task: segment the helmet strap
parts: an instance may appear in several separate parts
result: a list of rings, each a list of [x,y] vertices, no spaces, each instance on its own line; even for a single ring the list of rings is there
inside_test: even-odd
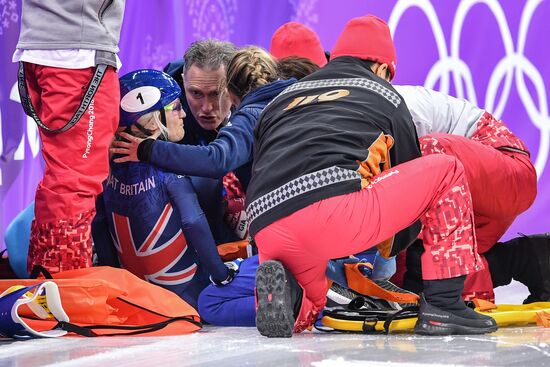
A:
[[[134,126],[142,133],[147,137],[152,136],[154,132],[153,131],[146,128],[137,122],[132,125]],[[167,125],[166,113],[165,113],[164,109],[160,109],[158,110],[160,113],[160,117],[162,125],[166,127]],[[158,139],[163,140],[162,134]]]
[[[134,126],[147,137],[153,135],[153,131],[147,129],[140,124],[139,123],[135,123]]]
[[[166,113],[164,109],[160,109],[159,111],[160,111],[161,120],[162,126],[163,124],[166,128],[167,126],[167,124]]]

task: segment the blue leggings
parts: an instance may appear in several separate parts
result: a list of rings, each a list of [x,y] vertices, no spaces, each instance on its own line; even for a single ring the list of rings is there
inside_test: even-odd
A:
[[[255,298],[254,294],[255,284],[255,276],[256,270],[259,265],[258,255],[257,255],[244,260],[240,266],[239,272],[235,278],[230,284],[223,286],[208,285],[201,293],[198,300],[198,310],[201,317],[207,322],[214,325],[223,326],[255,326]]]
[[[198,304],[198,311],[203,320],[211,324],[219,326],[255,326],[255,297],[254,293],[255,285],[255,274],[259,264],[258,256],[257,255],[244,260],[241,264],[239,272],[235,278],[230,284],[223,286],[208,285],[199,295]],[[347,286],[347,282],[345,278],[343,266],[344,262],[357,262],[358,260],[353,261],[347,260],[331,261],[327,269],[327,277],[343,286]],[[363,262],[373,262],[377,250],[371,250],[355,255]]]

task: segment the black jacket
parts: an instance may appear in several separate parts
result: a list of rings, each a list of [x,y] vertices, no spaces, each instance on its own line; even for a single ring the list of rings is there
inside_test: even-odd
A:
[[[247,214],[251,224],[250,231],[252,235],[273,222],[320,200],[360,190],[366,182],[363,178],[377,174],[384,169],[421,156],[415,128],[410,114],[402,98],[390,84],[376,76],[364,61],[351,57],[341,57],[332,61],[323,68],[286,89],[266,107],[255,127],[254,158],[252,178],[247,191]],[[381,146],[389,159],[379,159],[373,150]],[[408,241],[416,235],[410,233]],[[418,233],[418,226],[412,231]]]

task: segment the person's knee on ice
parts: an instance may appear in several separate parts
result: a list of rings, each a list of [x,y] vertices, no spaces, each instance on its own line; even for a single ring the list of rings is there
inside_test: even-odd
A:
[[[197,310],[200,316],[204,321],[208,323],[217,325],[221,321],[217,318],[220,314],[220,306],[224,301],[215,296],[215,285],[209,285],[201,292],[198,298],[197,303]]]
[[[393,225],[389,225],[376,235],[376,229],[369,228],[363,223],[356,227],[363,229],[365,242],[380,243],[425,216],[436,228],[428,226],[431,245],[442,247],[450,241],[436,236],[445,227],[444,212],[452,207],[457,217],[455,226],[448,230],[453,239],[468,228],[465,218],[470,215],[469,194],[463,168],[456,158],[440,155],[421,157],[411,118],[400,98],[390,101],[379,93],[346,84],[348,79],[341,78],[342,73],[355,76],[399,97],[388,82],[395,74],[395,55],[388,26],[381,20],[371,15],[354,19],[349,22],[336,43],[329,64],[277,97],[263,113],[256,127],[257,146],[252,178],[247,195],[251,234],[255,237],[261,254],[276,243],[293,252],[290,256],[279,248],[271,259],[279,259],[293,271],[290,275],[280,262],[269,261],[261,265],[257,274],[257,293],[258,299],[257,326],[262,335],[278,337],[291,336],[303,320],[305,326],[310,325],[324,302],[319,302],[326,264],[319,270],[322,261],[351,254],[359,250],[351,238],[346,238],[349,248],[331,249],[335,245],[319,235],[306,238],[311,243],[323,241],[323,256],[308,264],[310,272],[299,272],[298,257],[302,254],[319,254],[318,250],[309,249],[310,243],[299,245],[306,236],[281,227],[283,223],[289,227],[306,222],[298,213],[311,213],[306,209],[319,207],[324,203],[337,203],[355,196],[371,206],[373,212],[379,210],[385,214],[376,220],[392,222],[393,211],[381,210],[382,204],[397,194],[398,187],[391,184],[421,174],[428,167],[437,166],[429,180],[418,181],[422,186],[412,208]],[[354,106],[359,110],[367,105],[362,98],[372,100],[378,113],[395,116],[390,123],[400,128],[394,132],[382,119],[367,127],[364,120],[358,121],[345,107],[355,102],[354,97],[362,100]],[[375,154],[363,157],[364,147],[352,144],[353,139],[377,146],[380,160],[369,161]],[[346,89],[335,89],[329,94],[321,81],[331,78],[343,82]],[[355,42],[367,32],[372,32],[376,41],[363,48],[364,43]],[[323,213],[326,227],[332,230],[340,222]],[[302,304],[299,311],[294,309],[299,303],[291,291],[299,292],[299,285],[303,285]],[[317,124],[295,124],[302,115]],[[471,256],[472,240],[466,239],[464,252]],[[333,139],[334,133],[350,136],[344,143],[339,139]],[[360,206],[364,212],[349,211],[357,218],[365,216],[365,206]],[[401,200],[385,206],[397,210],[402,204]],[[390,155],[396,167],[390,169],[386,155]],[[299,87],[311,84],[321,84],[305,91]],[[336,113],[342,124],[335,124],[331,115]],[[387,174],[380,175],[380,166],[389,169]],[[308,98],[307,94],[318,93],[320,98]],[[292,287],[294,275],[301,283]],[[376,57],[381,50],[386,51],[381,58]],[[372,183],[371,178],[378,175],[380,179]],[[321,159],[304,158],[313,154]],[[294,159],[297,152],[301,153],[300,160]],[[327,178],[326,183],[318,178],[322,175]],[[350,154],[340,154],[348,148]],[[326,301],[326,288],[322,297]]]
[[[206,287],[201,293],[198,299],[198,310],[201,317],[208,323],[219,326],[227,326],[248,327],[255,326],[255,294],[254,292],[256,271],[259,265],[258,256],[253,256],[242,261],[239,266],[239,272],[229,284],[223,285],[216,285],[212,284]]]

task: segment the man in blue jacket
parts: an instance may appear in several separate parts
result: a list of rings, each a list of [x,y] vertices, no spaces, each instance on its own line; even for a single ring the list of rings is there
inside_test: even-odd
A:
[[[187,49],[183,59],[171,62],[163,70],[173,78],[182,90],[179,98],[186,116],[184,120],[185,136],[177,143],[195,145],[206,145],[216,138],[218,129],[225,125],[231,113],[231,103],[227,95],[224,91],[227,65],[236,51],[235,46],[229,42],[208,39],[195,42]],[[223,200],[222,195],[223,191],[222,180],[197,177],[190,177],[191,181],[197,195],[199,203],[206,216],[216,243],[230,242],[239,239],[224,222],[225,209],[222,204]],[[101,216],[104,199],[100,198],[96,204],[99,213],[94,219],[92,234],[96,245],[97,261],[98,265],[120,266],[116,252],[111,248],[102,244],[110,244],[110,237],[106,224],[108,219]]]
[[[188,48],[183,59],[174,61],[165,66],[164,72],[172,76],[182,89],[180,100],[186,114],[185,123],[186,136],[178,143],[193,145],[206,146],[217,137],[219,129],[226,125],[231,114],[231,103],[225,90],[225,76],[228,64],[236,51],[236,47],[232,43],[210,39],[195,42]],[[199,201],[207,217],[216,241],[220,243],[234,241],[240,239],[224,222],[225,208],[222,204],[222,194],[225,190],[222,185],[222,180],[197,177],[193,177],[192,181],[197,190]]]

